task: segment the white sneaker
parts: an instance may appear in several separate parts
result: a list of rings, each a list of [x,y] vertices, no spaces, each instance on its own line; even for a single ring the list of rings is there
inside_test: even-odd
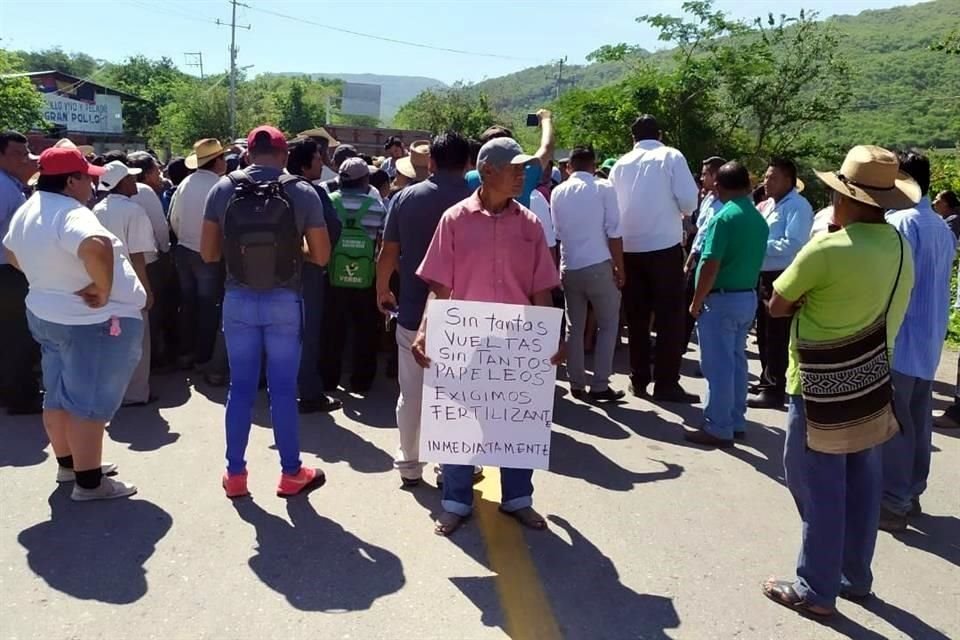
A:
[[[73,469],[68,469],[58,466],[56,482],[60,483],[75,482],[75,473]],[[103,463],[101,467],[101,471],[104,476],[115,474],[118,468],[115,463]]]
[[[133,485],[129,484],[107,477],[103,477],[99,486],[95,489],[84,489],[75,484],[70,498],[75,501],[82,501],[103,500],[119,498],[130,496],[137,493],[137,488]]]

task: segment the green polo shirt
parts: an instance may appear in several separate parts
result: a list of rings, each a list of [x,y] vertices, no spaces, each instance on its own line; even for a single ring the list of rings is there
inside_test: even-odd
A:
[[[769,231],[769,226],[747,195],[729,200],[713,217],[708,224],[698,267],[697,277],[699,281],[700,271],[705,261],[711,259],[720,261],[720,267],[713,289],[738,290],[754,289],[757,285],[760,270],[764,259]]]

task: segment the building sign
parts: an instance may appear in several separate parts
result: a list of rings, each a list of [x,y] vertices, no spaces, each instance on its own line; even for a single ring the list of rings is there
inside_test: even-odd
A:
[[[424,373],[420,450],[420,460],[457,464],[479,464],[502,467],[548,469],[556,369],[550,362],[559,342],[562,310],[543,307],[432,299],[427,308],[427,352],[432,364]]]
[[[123,125],[121,99],[117,96],[96,94],[94,103],[72,99],[56,93],[43,93],[45,102],[44,117],[48,122],[65,127],[68,132],[102,133],[123,134]]]
[[[381,86],[373,84],[353,83],[345,83],[343,87],[341,111],[344,114],[366,116],[380,119],[381,99]]]

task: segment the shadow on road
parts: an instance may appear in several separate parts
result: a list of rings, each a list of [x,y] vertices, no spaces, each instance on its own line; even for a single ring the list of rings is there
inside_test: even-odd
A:
[[[26,549],[28,566],[52,588],[82,600],[93,600],[113,604],[127,604],[137,601],[146,594],[148,587],[144,565],[153,553],[157,544],[171,528],[172,518],[167,512],[150,502],[137,498],[88,503],[76,503],[69,499],[72,483],[57,487],[48,500],[51,510],[50,520],[23,530],[17,540]]]
[[[338,414],[318,414],[300,416],[300,451],[315,454],[327,463],[347,462],[352,470],[363,473],[379,473],[391,470],[393,466],[393,457],[347,427],[336,424],[335,419]]]
[[[177,442],[181,434],[172,431],[169,422],[161,416],[155,406],[147,407],[132,407],[122,408],[115,416],[107,428],[108,435],[115,442],[128,444],[130,449],[134,451],[153,451]]]
[[[927,514],[923,514],[910,520],[911,529],[893,535],[897,540],[913,548],[927,552],[955,565],[960,567],[960,519],[954,516],[938,516]]]
[[[367,543],[346,530],[339,524],[318,514],[305,495],[287,500],[287,512],[291,522],[267,512],[250,498],[234,500],[234,507],[241,518],[256,529],[257,552],[249,561],[249,566],[263,583],[286,598],[293,607],[303,611],[344,612],[369,609],[378,598],[397,592],[406,583],[400,558],[387,550]]]
[[[561,634],[567,638],[643,638],[647,640],[670,640],[665,630],[679,627],[680,621],[671,598],[635,592],[620,581],[619,573],[612,561],[565,519],[558,516],[549,516],[551,529],[539,532],[525,532],[525,539]],[[528,637],[510,628],[499,600],[496,576],[479,577],[455,577],[450,579],[481,612],[481,622],[487,627],[499,627],[512,638]],[[451,539],[458,547],[482,565],[489,567],[485,546],[477,526],[469,526],[455,534]],[[490,517],[505,517],[497,513],[497,506],[477,495],[475,503],[476,510],[487,509]],[[505,526],[520,526],[511,521]]]
[[[584,480],[599,487],[617,491],[628,491],[638,484],[679,478],[685,469],[679,465],[658,460],[654,461],[664,466],[662,470],[651,472],[635,472],[622,467],[604,455],[594,446],[581,442],[555,429],[551,435],[550,471],[557,474]]]
[[[0,448],[0,468],[9,466],[18,467],[32,466],[44,462],[49,455],[45,450],[49,443],[40,415],[12,417],[3,414],[3,442]]]

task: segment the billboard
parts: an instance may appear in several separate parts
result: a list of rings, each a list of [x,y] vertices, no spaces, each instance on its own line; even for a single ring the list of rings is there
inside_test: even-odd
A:
[[[46,104],[43,117],[52,124],[64,126],[68,132],[100,133],[123,134],[123,124],[121,100],[118,96],[95,94],[93,102],[73,99],[54,92],[42,94]]]
[[[373,84],[351,83],[345,83],[343,87],[341,113],[351,115],[369,116],[380,119],[381,86]]]

